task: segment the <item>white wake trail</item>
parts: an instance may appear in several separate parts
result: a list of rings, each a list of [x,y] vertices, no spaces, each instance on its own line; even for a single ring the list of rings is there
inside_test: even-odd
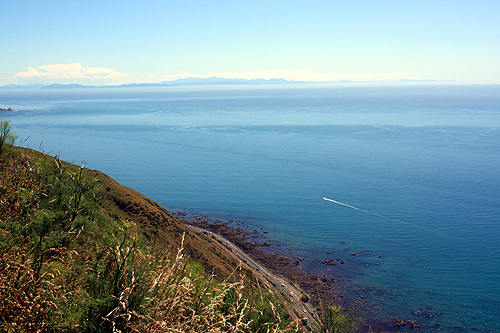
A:
[[[334,200],[324,197],[323,198],[323,199],[328,201],[333,202],[337,204],[351,208],[356,210],[363,211],[365,211],[361,209],[344,203]]]
[[[396,221],[400,221],[386,216],[363,209],[350,205],[334,200],[324,197],[323,198],[324,200],[332,202],[349,208],[360,211],[368,213],[375,216],[392,220]]]

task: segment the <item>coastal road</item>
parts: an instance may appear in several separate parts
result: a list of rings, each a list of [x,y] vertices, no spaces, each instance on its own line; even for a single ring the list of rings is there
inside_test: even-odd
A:
[[[301,291],[284,279],[271,273],[264,265],[255,260],[233,243],[224,237],[218,234],[216,234],[208,230],[191,225],[184,224],[192,230],[200,233],[204,233],[211,237],[215,238],[217,241],[225,246],[244,262],[277,288],[291,303],[296,312],[300,318],[305,318],[310,328],[315,332],[319,326],[317,321],[309,305],[302,302],[301,297]]]

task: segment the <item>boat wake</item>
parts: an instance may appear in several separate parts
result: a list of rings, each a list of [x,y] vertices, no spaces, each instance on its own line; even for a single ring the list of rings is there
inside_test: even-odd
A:
[[[331,199],[324,197],[322,198],[325,200],[331,202],[359,211],[365,212],[372,215],[386,219],[389,219],[395,221],[402,222],[402,221],[394,219],[390,217],[385,216],[371,211],[363,209],[344,203]]]

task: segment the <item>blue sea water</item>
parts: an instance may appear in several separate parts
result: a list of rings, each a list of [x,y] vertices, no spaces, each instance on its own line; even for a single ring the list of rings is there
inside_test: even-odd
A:
[[[17,111],[0,115],[0,119],[8,119],[26,146],[59,155],[64,159],[103,171],[120,182],[145,194],[172,211],[182,210],[199,212],[215,218],[245,221],[249,228],[268,231],[267,237],[279,243],[282,252],[302,258],[304,268],[336,277],[341,285],[363,297],[359,307],[373,317],[388,320],[393,317],[418,320],[422,326],[415,331],[466,332],[473,331],[500,332],[500,85],[315,86],[261,86],[130,88],[111,88],[68,90],[0,91],[0,107],[11,107]],[[339,258],[346,261],[345,265],[327,266],[321,261]]]

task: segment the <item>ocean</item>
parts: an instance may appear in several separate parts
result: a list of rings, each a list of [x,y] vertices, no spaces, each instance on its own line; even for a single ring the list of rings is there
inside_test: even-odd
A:
[[[421,326],[415,332],[500,332],[500,86],[444,84],[422,85],[312,85],[124,88],[102,88],[47,90],[0,90],[0,108],[14,108],[15,112],[0,114],[0,119],[9,119],[23,146],[59,155],[62,159],[105,172],[122,184],[133,188],[158,202],[169,210],[195,212],[215,219],[244,221],[248,228],[268,231],[263,235],[277,244],[274,248],[284,254],[302,258],[302,268],[335,277],[340,285],[360,297],[359,308],[371,317],[389,321],[392,317],[417,320]],[[324,265],[323,260],[345,259],[344,265]]]

